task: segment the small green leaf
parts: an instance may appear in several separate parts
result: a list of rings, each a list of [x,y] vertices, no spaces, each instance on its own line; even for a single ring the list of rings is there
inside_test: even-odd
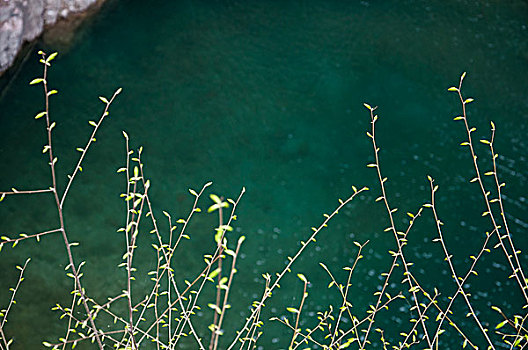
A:
[[[208,213],[210,213],[220,208],[228,207],[229,206],[227,202],[222,202],[214,204],[208,208]]]
[[[227,225],[222,225],[218,227],[217,230],[225,231],[229,231],[229,232],[233,231],[233,228],[231,226]]]
[[[208,306],[209,307],[214,310],[219,314],[221,314],[221,310],[219,306],[215,305],[216,304],[209,303]]]
[[[517,347],[520,343],[522,339],[525,339],[523,338],[524,337],[518,336],[513,345],[515,347]]]
[[[209,276],[207,277],[214,278],[222,271],[220,270],[222,269],[218,268],[214,270],[209,274]]]
[[[33,85],[40,83],[44,81],[44,79],[40,78],[36,78],[34,79],[28,84]]]
[[[495,328],[495,329],[499,329],[503,327],[508,321],[506,320],[504,321],[499,323]]]
[[[56,57],[58,53],[57,52],[53,52],[55,53],[50,54],[46,60],[46,63],[48,63],[52,61]]]
[[[103,103],[108,104],[108,100],[104,97],[103,96],[99,96],[99,98]]]
[[[219,243],[221,238],[222,238],[224,231],[220,230],[217,230],[216,235],[215,233],[214,239],[216,243]]]
[[[215,203],[219,204],[221,203],[221,199],[216,195],[214,194],[210,194],[211,201],[212,199]]]
[[[48,112],[44,111],[39,113],[35,116],[35,119],[39,119],[47,114],[47,113]]]
[[[495,311],[500,313],[502,312],[501,309],[496,306],[491,306],[491,309]]]

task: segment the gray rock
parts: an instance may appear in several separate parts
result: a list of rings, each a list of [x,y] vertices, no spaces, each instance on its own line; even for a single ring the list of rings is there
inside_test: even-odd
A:
[[[24,25],[24,29],[22,39],[24,41],[29,41],[33,40],[39,36],[42,32],[44,26],[44,22],[42,16],[43,11],[44,7],[44,0],[18,0],[14,0],[15,3],[19,2],[18,3],[23,12]]]
[[[23,28],[24,23],[22,10],[14,3],[7,3],[2,0],[0,0],[0,71],[3,71],[11,65],[22,44]]]
[[[97,0],[45,0],[45,7],[44,18],[45,24],[54,24],[59,18],[63,18],[67,17],[71,13],[80,12],[86,10],[90,6],[97,2]]]
[[[24,42],[33,40],[41,35],[46,26],[48,27],[53,25],[62,18],[66,18],[71,14],[79,13],[86,10],[92,5],[103,0],[0,0],[0,75],[13,63]]]

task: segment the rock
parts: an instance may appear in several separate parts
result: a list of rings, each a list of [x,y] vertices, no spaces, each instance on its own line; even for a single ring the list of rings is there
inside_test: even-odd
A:
[[[58,19],[62,18],[66,18],[70,13],[74,13],[84,11],[97,2],[97,0],[45,0],[45,9],[43,17],[46,25],[50,25],[56,23]]]
[[[0,0],[0,72],[2,72],[10,66],[22,45],[24,24],[23,13],[19,6],[13,3],[7,3],[3,0]]]
[[[45,29],[53,29],[53,26],[62,19],[66,19],[72,16],[76,17],[76,23],[79,23],[79,14],[87,10],[95,4],[101,4],[103,0],[0,0],[0,75],[12,65],[24,42],[33,40],[42,34]],[[70,26],[72,31],[76,26]],[[64,29],[63,25],[60,29]]]
[[[26,0],[22,1],[10,0],[16,3],[18,3],[23,12],[24,26],[22,41],[29,41],[33,40],[39,36],[42,32],[45,23],[42,17],[42,13],[44,8],[44,0]]]
[[[84,22],[86,18],[90,17],[96,14],[103,2],[103,0],[77,0],[67,8],[62,8],[59,13],[57,22],[52,25],[46,24],[42,39],[46,44],[64,53],[69,49],[76,36],[74,35],[78,27]]]

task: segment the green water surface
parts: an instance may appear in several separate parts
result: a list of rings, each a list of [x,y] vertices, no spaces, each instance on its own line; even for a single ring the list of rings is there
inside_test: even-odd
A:
[[[78,157],[75,147],[83,147],[92,129],[88,122],[99,117],[103,107],[97,97],[123,88],[85,161],[83,172],[75,182],[65,206],[66,225],[72,240],[82,243],[75,251],[77,261],[86,260],[84,284],[89,294],[104,300],[126,288],[123,270],[117,269],[124,251],[124,238],[115,231],[124,224],[126,209],[119,195],[125,188],[124,178],[115,171],[125,163],[124,129],[130,135],[132,147],[144,146],[143,159],[157,213],[166,210],[176,218],[186,216],[193,200],[188,191],[212,180],[211,192],[235,199],[244,185],[246,189],[232,236],[246,235],[233,292],[221,349],[242,325],[250,304],[262,293],[264,272],[277,273],[315,226],[351,192],[351,185],[372,189],[344,209],[295,265],[295,273],[304,273],[311,282],[302,328],[314,326],[316,312],[340,304],[337,291],[326,289],[329,279],[317,262],[325,262],[341,280],[347,276],[341,268],[353,263],[358,248],[352,243],[370,241],[355,275],[352,298],[355,312],[363,316],[391,260],[387,250],[396,248],[392,235],[383,231],[389,221],[382,205],[373,201],[380,193],[375,172],[365,166],[373,160],[372,146],[365,133],[370,127],[370,117],[362,102],[379,106],[378,141],[390,202],[399,209],[395,223],[403,230],[409,222],[405,215],[431,199],[426,175],[432,175],[440,187],[438,210],[444,222],[447,242],[462,272],[479,248],[490,223],[480,217],[484,207],[477,187],[467,183],[473,175],[468,151],[458,146],[466,131],[451,119],[461,111],[455,95],[446,91],[467,70],[465,92],[476,99],[468,111],[478,138],[489,136],[489,120],[498,126],[496,143],[502,180],[507,183],[504,198],[511,230],[519,249],[528,249],[526,129],[528,125],[528,4],[524,1],[238,1],[110,1],[80,29],[71,45],[62,49],[49,72],[49,85],[60,93],[52,98],[51,114],[57,125],[54,132],[61,190]],[[67,261],[60,235],[2,250],[0,258],[0,305],[5,306],[18,275],[14,265],[33,258],[5,331],[16,340],[13,349],[37,349],[45,341],[63,336],[66,325],[50,308],[56,303],[68,304],[71,281],[63,273]],[[32,56],[5,79],[0,104],[0,190],[49,187],[47,158],[40,151],[45,142],[44,123],[32,117],[43,108],[42,90],[26,84],[41,73],[36,50],[54,51],[58,48],[37,41]],[[505,262],[499,254],[484,258],[479,279],[470,280],[474,301],[491,328],[501,320],[487,309],[493,303],[513,312],[523,304],[520,295],[509,280]],[[437,236],[429,211],[410,236],[408,255],[425,288],[442,287],[444,301],[455,289],[439,247],[430,241]],[[0,234],[34,233],[57,227],[52,196],[40,195],[33,197],[9,197],[0,207]],[[213,248],[214,215],[202,213],[190,230],[191,240],[183,245],[175,267],[181,278],[191,278],[203,265],[202,255]],[[299,305],[302,285],[294,275],[287,277],[266,308],[265,317],[287,315],[285,307]],[[387,329],[387,337],[397,344],[399,332],[408,330],[408,305],[402,302],[376,324]],[[150,285],[144,273],[156,264],[147,231],[139,240],[137,291]],[[292,334],[278,323],[267,322],[258,349],[287,348]],[[204,309],[195,322],[202,337],[208,340],[212,315],[202,301]],[[449,328],[450,335],[443,340],[444,348],[459,348],[463,340]],[[461,318],[466,333],[480,339],[474,324]],[[487,171],[486,148],[477,148]],[[182,343],[182,348],[195,349],[191,341]],[[206,195],[201,206],[205,209],[211,202]],[[397,277],[391,290],[400,290]],[[455,308],[465,315],[462,302]]]

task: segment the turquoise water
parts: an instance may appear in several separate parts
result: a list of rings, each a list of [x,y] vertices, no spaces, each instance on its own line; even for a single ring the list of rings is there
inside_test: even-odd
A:
[[[101,300],[126,288],[118,267],[124,248],[123,237],[115,232],[123,224],[126,212],[119,195],[126,183],[115,171],[124,164],[124,142],[120,130],[126,130],[135,146],[143,145],[147,175],[152,181],[151,195],[158,212],[165,209],[178,218],[187,215],[192,199],[187,190],[213,180],[212,192],[233,198],[246,186],[234,235],[247,235],[231,300],[234,305],[226,321],[226,340],[241,325],[249,304],[262,293],[262,273],[279,271],[302,239],[351,191],[351,185],[371,187],[370,192],[345,208],[294,268],[312,281],[303,327],[313,325],[314,313],[340,301],[336,292],[325,289],[330,281],[316,262],[325,262],[341,279],[346,277],[340,268],[352,263],[357,250],[352,241],[370,241],[354,279],[353,304],[362,315],[379,283],[377,275],[388,267],[387,249],[395,249],[392,236],[382,231],[389,223],[381,205],[373,203],[379,192],[374,171],[364,166],[373,160],[371,144],[365,134],[371,122],[362,102],[379,105],[378,141],[392,204],[400,208],[396,221],[403,229],[407,210],[414,212],[429,199],[427,174],[433,175],[440,186],[439,210],[444,222],[448,243],[461,270],[478,247],[489,224],[479,217],[483,207],[476,188],[466,183],[472,175],[468,155],[459,146],[465,131],[451,119],[460,111],[456,98],[445,90],[457,82],[462,71],[467,71],[465,93],[476,98],[469,111],[479,136],[487,136],[490,119],[498,125],[497,146],[503,180],[507,182],[505,201],[512,231],[520,249],[527,249],[526,152],[528,53],[528,4],[524,1],[499,2],[445,1],[420,2],[407,0],[398,2],[282,1],[108,1],[98,15],[85,24],[70,47],[62,49],[49,75],[50,86],[59,90],[52,103],[60,179],[64,179],[78,157],[75,147],[82,147],[92,130],[88,123],[103,111],[98,95],[110,96],[117,87],[123,88],[73,189],[65,208],[68,232],[81,243],[76,259],[85,261],[85,288]],[[17,280],[14,265],[33,257],[7,330],[16,339],[14,349],[38,348],[42,340],[61,336],[65,326],[49,308],[57,302],[67,303],[70,282],[63,273],[66,259],[60,236],[48,236],[38,245],[31,241],[1,252],[0,305],[8,300],[7,288]],[[41,73],[35,54],[23,66],[0,100],[0,189],[49,187],[47,162],[40,151],[45,141],[44,127],[31,117],[42,109],[42,92],[26,84]],[[436,235],[429,214],[411,235],[408,253],[425,287],[441,286],[446,297],[454,290],[438,247],[430,241]],[[11,197],[0,207],[0,233],[36,232],[56,227],[52,198],[41,195],[33,198]],[[522,299],[508,281],[504,261],[496,254],[484,260],[480,279],[470,283],[476,303],[493,326],[499,319],[485,311],[490,302],[504,299],[504,310],[519,308]],[[187,278],[202,266],[201,255],[213,245],[214,216],[201,214],[190,231],[192,238],[180,252],[177,268]],[[266,315],[286,315],[285,307],[297,305],[303,288],[295,277],[287,278],[268,306]],[[278,324],[268,323],[259,344],[264,349],[286,348],[291,334]],[[408,326],[397,323],[405,316],[405,305],[401,305],[381,323],[394,337]],[[149,237],[142,237],[137,259],[141,274],[154,263]],[[211,316],[207,314],[198,323],[206,340]],[[461,338],[445,336],[446,348],[460,347]],[[461,321],[468,333],[475,332],[472,322]],[[56,50],[38,41],[34,49]],[[138,278],[137,289],[148,285],[147,278]],[[204,198],[202,209],[210,203]]]

